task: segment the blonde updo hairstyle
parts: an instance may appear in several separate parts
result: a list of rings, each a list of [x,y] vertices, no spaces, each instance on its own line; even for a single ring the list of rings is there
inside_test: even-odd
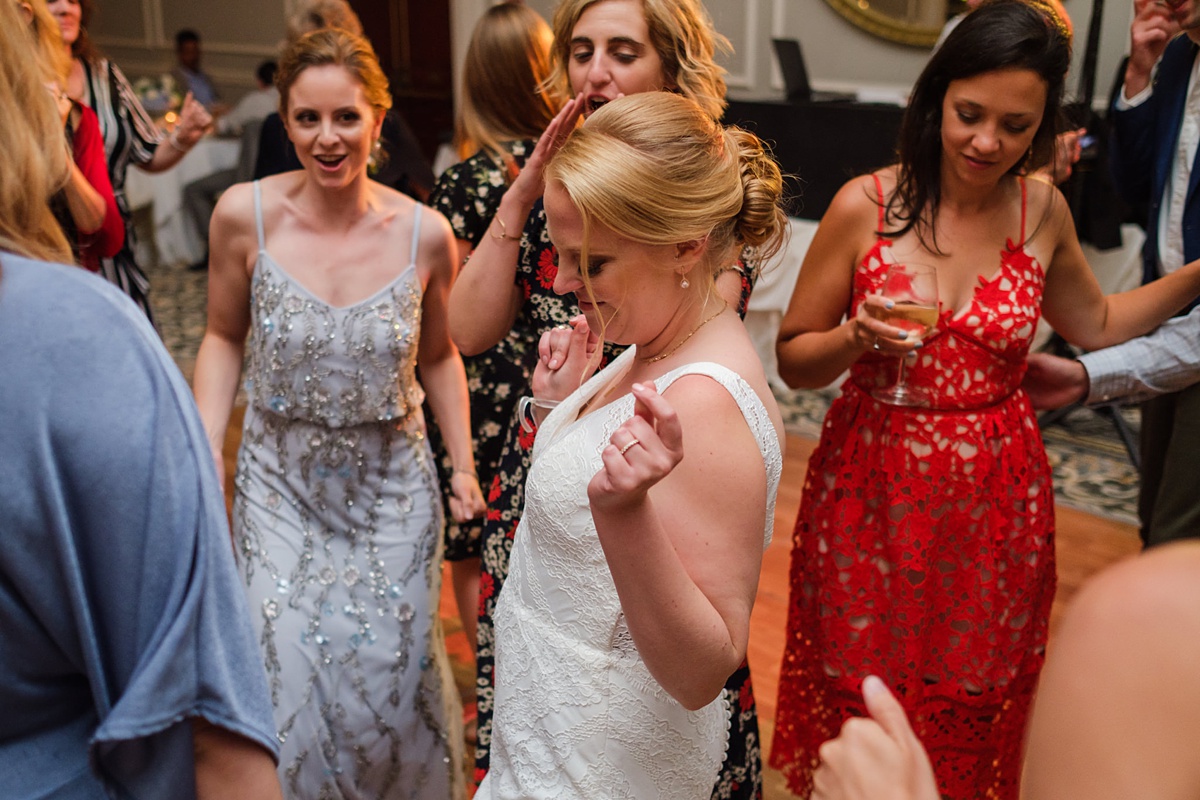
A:
[[[330,65],[343,67],[362,85],[366,101],[374,109],[377,121],[391,108],[392,100],[385,77],[370,43],[361,36],[341,28],[323,28],[303,35],[288,46],[281,58],[275,81],[280,97],[280,116],[287,122],[291,87],[306,69]]]
[[[515,164],[501,145],[505,141],[538,138],[555,116],[555,108],[544,90],[550,71],[550,53],[553,36],[548,25],[536,11],[518,2],[504,2],[491,7],[480,18],[473,31],[464,64],[460,110],[456,120],[456,145],[460,159],[466,159],[482,148],[515,172]]]
[[[0,119],[0,153],[4,153],[5,167],[0,172],[0,249],[32,258],[70,264],[73,260],[70,247],[49,206],[49,200],[65,183],[69,174],[69,154],[63,138],[63,129],[55,101],[45,86],[43,68],[36,57],[25,20],[14,3],[0,2]]]
[[[651,41],[662,63],[666,88],[672,89],[698,103],[711,118],[715,120],[722,118],[726,104],[725,70],[714,61],[718,51],[727,53],[732,51],[729,41],[715,30],[711,18],[700,0],[640,0]],[[561,103],[572,97],[568,71],[573,31],[580,17],[591,6],[607,0],[562,0],[555,12],[553,22],[554,44],[550,82]]]
[[[719,124],[696,102],[671,93],[651,92],[622,97],[601,107],[574,131],[546,168],[546,181],[561,185],[583,217],[584,245],[580,262],[587,264],[587,242],[592,224],[600,223],[622,237],[642,244],[660,246],[706,239],[707,245],[700,267],[688,275],[711,291],[717,274],[734,263],[748,247],[750,258],[760,263],[778,252],[784,241],[788,223],[781,206],[783,180],[777,164],[752,132]],[[580,273],[590,295],[591,289],[586,269]]]

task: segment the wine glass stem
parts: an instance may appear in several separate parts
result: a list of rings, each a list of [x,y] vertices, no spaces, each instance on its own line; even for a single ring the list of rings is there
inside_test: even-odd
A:
[[[898,391],[903,391],[905,388],[905,377],[906,379],[905,367],[907,359],[907,354],[901,354],[899,364],[897,378],[895,386]]]

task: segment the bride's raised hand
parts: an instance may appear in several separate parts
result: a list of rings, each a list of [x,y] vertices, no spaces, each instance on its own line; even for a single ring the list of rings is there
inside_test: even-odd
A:
[[[524,205],[532,206],[544,193],[544,169],[552,157],[561,147],[576,126],[585,106],[583,93],[580,93],[566,104],[552,120],[539,139],[533,151],[510,188],[508,193],[514,193],[514,198],[520,199]]]
[[[591,331],[582,313],[573,318],[568,325],[557,327],[543,333],[538,345],[538,359],[531,382],[533,396],[539,400],[557,402],[565,398],[577,389],[596,371],[602,352],[601,344],[597,335]]]
[[[683,431],[675,410],[651,383],[633,384],[632,391],[635,398],[634,414],[613,433],[608,444],[601,453],[603,466],[589,482],[588,497],[593,510],[616,511],[634,506],[643,501],[649,489],[669,474],[683,459]]]

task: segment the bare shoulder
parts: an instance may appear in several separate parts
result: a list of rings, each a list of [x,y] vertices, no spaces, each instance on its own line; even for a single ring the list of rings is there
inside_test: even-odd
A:
[[[213,216],[213,224],[221,226],[224,230],[237,232],[241,229],[253,230],[255,215],[253,186],[251,182],[235,184],[222,193],[214,209]]]
[[[678,413],[685,430],[690,422],[716,440],[725,440],[731,430],[745,430],[749,434],[745,410],[733,393],[733,389],[704,373],[688,373],[676,379],[663,393]],[[784,439],[782,418],[756,355],[750,364],[738,353],[724,353],[712,362],[726,369],[757,398],[772,424],[781,447]]]
[[[1107,635],[1116,640],[1167,620],[1180,637],[1175,645],[1182,646],[1185,639],[1196,642],[1195,648],[1200,651],[1200,541],[1192,540],[1153,548],[1142,555],[1119,563],[1101,573],[1088,583],[1068,610],[1065,624],[1073,623],[1077,627],[1098,624],[1107,628]]]
[[[1060,189],[1044,180],[1026,178],[1023,182],[1025,187],[1026,207],[1029,229],[1036,236],[1046,236],[1052,238],[1056,245],[1063,233],[1067,224],[1073,222],[1067,202]]]
[[[822,223],[833,214],[857,225],[862,219],[870,219],[872,227],[877,219],[880,207],[880,188],[884,197],[889,196],[895,187],[895,176],[893,168],[887,168],[876,173],[861,175],[849,180],[839,189],[831,203]]]

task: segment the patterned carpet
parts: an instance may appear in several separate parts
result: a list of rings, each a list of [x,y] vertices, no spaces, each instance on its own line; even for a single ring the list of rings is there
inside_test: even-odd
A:
[[[1111,422],[1090,410],[1076,409],[1060,423],[1043,432],[1054,477],[1057,501],[1066,506],[1130,524],[1135,524],[1139,479]],[[151,298],[156,312],[158,325],[168,349],[186,376],[191,378],[197,348],[204,331],[207,276],[206,272],[192,272],[177,266],[150,264],[147,270],[153,288]],[[781,391],[777,395],[789,432],[814,439],[819,435],[821,422],[836,389]],[[1124,414],[1136,437],[1138,422],[1137,410],[1126,410]]]
[[[1042,431],[1054,478],[1056,501],[1061,505],[1125,523],[1137,525],[1136,507],[1139,487],[1139,479],[1113,423],[1106,418],[1088,409],[1075,408],[1059,423]],[[827,407],[838,392],[834,389],[778,391],[776,395],[789,433],[817,439]],[[1136,439],[1140,419],[1136,409],[1123,409],[1122,414]]]

